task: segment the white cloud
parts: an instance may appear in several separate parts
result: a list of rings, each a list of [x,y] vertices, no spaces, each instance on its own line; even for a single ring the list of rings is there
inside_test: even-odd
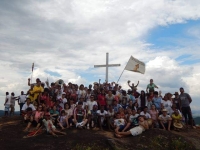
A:
[[[183,48],[175,47],[158,50],[151,48],[152,44],[145,42],[144,38],[149,34],[151,30],[161,25],[165,26],[173,24],[186,22],[191,19],[199,19],[200,15],[200,4],[198,0],[190,0],[192,1],[180,0],[173,1],[167,0],[148,0],[127,1],[111,0],[99,0],[75,1],[71,0],[65,1],[64,0],[58,1],[54,0],[48,1],[33,1],[29,2],[27,1],[21,2],[13,1],[13,5],[9,2],[5,1],[0,1],[0,34],[0,68],[1,72],[0,79],[0,94],[3,95],[7,91],[13,91],[19,94],[20,90],[28,90],[27,80],[31,75],[31,65],[33,61],[36,67],[33,76],[33,82],[38,76],[42,81],[46,81],[47,77],[52,82],[60,78],[66,82],[70,81],[78,84],[83,83],[86,85],[94,79],[98,80],[100,78],[104,79],[105,73],[105,68],[94,69],[92,65],[105,64],[106,52],[110,53],[110,63],[120,63],[121,67],[109,68],[109,76],[111,81],[116,81],[124,68],[128,60],[131,55],[143,61],[147,64],[147,71],[145,75],[135,74],[131,72],[125,71],[119,83],[125,88],[128,88],[126,84],[127,80],[131,80],[135,83],[140,80],[139,90],[144,89],[150,78],[153,78],[160,88],[165,92],[169,91],[172,92],[177,91],[180,86],[185,86],[192,95],[198,95],[196,91],[200,70],[197,66],[192,67],[180,65],[175,59],[179,56],[190,53],[192,58],[199,58],[199,45],[192,42],[184,42],[180,41],[181,44],[185,44]],[[188,34],[198,39],[197,28],[188,30]],[[85,79],[81,74],[88,72],[91,74],[91,80]],[[45,71],[51,71],[59,73],[62,77],[55,77]]]

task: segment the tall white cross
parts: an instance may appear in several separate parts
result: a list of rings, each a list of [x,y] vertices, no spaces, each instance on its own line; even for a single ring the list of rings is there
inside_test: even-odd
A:
[[[120,66],[120,64],[109,64],[109,53],[106,53],[106,65],[94,65],[94,68],[101,67],[106,67],[106,82],[108,82],[108,67],[111,67]]]

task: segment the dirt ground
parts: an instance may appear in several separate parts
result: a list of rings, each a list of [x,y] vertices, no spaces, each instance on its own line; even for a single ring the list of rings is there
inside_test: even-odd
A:
[[[22,138],[29,133],[22,132],[26,125],[21,121],[19,117],[12,117],[8,118],[0,118],[0,150],[19,150],[23,149],[32,150],[53,150],[57,149],[76,150],[102,150],[106,149],[108,150],[112,149],[145,150],[167,150],[172,149],[172,150],[176,149],[187,150],[191,150],[200,149],[200,143],[199,145],[200,137],[200,129],[190,129],[179,132],[172,131],[170,132],[162,130],[156,129],[151,129],[142,133],[142,135],[136,137],[130,136],[123,138],[115,138],[113,132],[103,131],[96,131],[84,129],[80,130],[73,128],[64,130],[67,135],[61,135],[56,138],[50,135],[45,132],[37,136],[28,138]]]

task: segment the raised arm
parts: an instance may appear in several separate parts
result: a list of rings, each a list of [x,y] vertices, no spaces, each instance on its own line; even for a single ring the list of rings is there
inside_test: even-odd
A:
[[[137,87],[139,84],[139,80],[137,84],[135,87]]]

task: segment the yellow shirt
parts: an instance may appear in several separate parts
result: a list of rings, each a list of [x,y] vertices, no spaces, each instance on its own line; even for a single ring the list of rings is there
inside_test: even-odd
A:
[[[182,118],[182,117],[179,113],[177,116],[174,114],[172,114],[172,119],[175,120],[181,120]]]
[[[29,94],[34,94],[33,99],[32,98],[31,102],[35,101],[38,97],[38,95],[44,91],[43,87],[41,86],[37,87],[39,86],[34,86],[33,90],[29,92],[31,93]],[[40,91],[38,92],[35,91]]]

